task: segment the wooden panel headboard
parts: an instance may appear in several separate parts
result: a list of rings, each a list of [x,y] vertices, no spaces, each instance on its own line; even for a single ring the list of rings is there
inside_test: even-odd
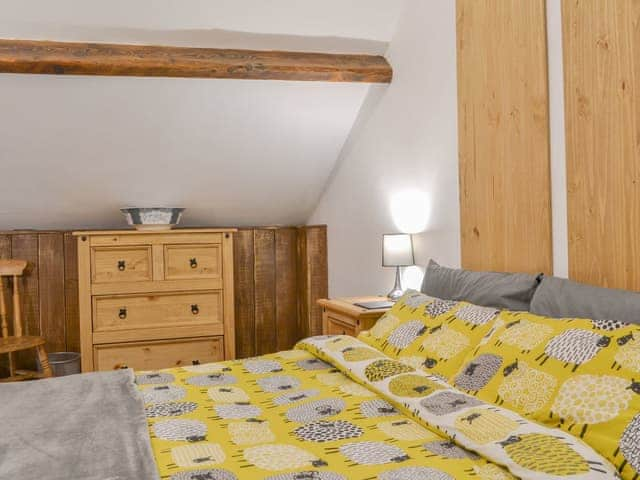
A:
[[[457,0],[460,199],[461,203],[462,261],[464,267],[474,269],[552,273],[552,261],[548,94],[545,0]]]
[[[570,277],[575,280],[607,287],[640,290],[640,29],[640,2],[635,0],[562,1],[563,17],[568,200],[569,260]]]

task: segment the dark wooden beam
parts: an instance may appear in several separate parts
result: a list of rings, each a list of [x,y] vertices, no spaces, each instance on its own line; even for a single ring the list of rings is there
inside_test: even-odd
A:
[[[0,40],[0,73],[58,74],[73,75],[135,76],[150,77],[182,77],[342,82],[389,83],[392,78],[392,68],[383,56],[311,53],[276,51],[234,50],[223,49],[88,43],[77,43],[19,40]]]

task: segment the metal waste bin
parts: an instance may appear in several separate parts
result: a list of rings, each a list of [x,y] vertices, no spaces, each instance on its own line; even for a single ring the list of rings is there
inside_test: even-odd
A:
[[[80,363],[80,354],[76,352],[56,352],[48,354],[49,362],[55,377],[77,374],[81,372]]]

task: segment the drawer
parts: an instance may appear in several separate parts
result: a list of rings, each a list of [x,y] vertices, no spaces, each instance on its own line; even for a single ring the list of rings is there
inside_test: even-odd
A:
[[[150,246],[141,246],[139,247],[97,247],[92,249],[91,256],[91,261],[92,283],[106,283],[140,281],[147,281],[152,279],[152,251]]]
[[[223,300],[221,291],[209,291],[210,292],[106,296],[102,297],[93,297],[93,331],[98,332],[126,330],[149,329],[159,327],[176,327],[192,325],[210,325],[223,323]]]
[[[339,318],[333,317],[329,314],[327,314],[326,325],[326,330],[325,334],[332,335],[345,335],[356,336],[356,329],[354,325],[350,323],[343,322]]]
[[[186,365],[190,365],[194,362],[206,363],[224,360],[224,351],[222,337],[203,338],[150,342],[142,342],[104,345],[94,346],[94,369],[102,371],[128,367],[137,370],[153,370]]]
[[[165,245],[164,249],[165,271],[165,280],[216,278],[222,277],[222,251],[221,244],[211,244],[209,245]]]

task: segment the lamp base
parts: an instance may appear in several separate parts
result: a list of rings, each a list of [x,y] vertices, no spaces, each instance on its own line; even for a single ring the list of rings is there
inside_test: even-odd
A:
[[[400,266],[396,266],[396,272],[395,283],[393,289],[386,296],[392,301],[397,301],[404,293],[402,288],[400,274]]]
[[[400,298],[401,298],[404,292],[400,289],[394,289],[387,294],[387,298],[392,301],[395,302]]]

